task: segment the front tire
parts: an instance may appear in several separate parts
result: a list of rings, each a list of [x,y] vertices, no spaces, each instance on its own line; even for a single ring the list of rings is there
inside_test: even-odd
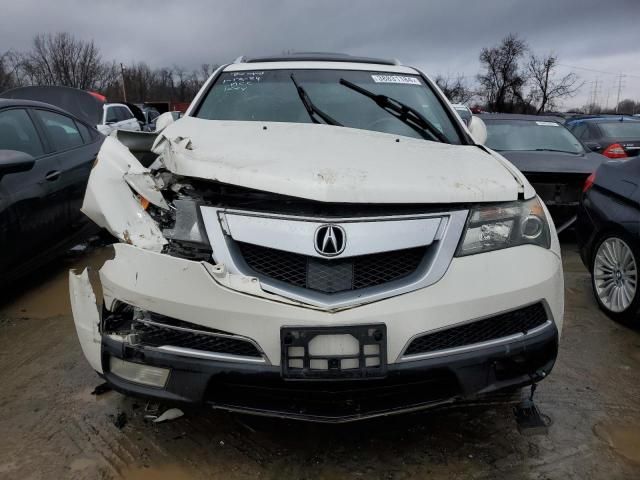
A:
[[[638,324],[640,319],[640,290],[638,286],[638,272],[640,265],[640,250],[632,238],[623,233],[608,233],[597,242],[591,265],[592,288],[599,306],[611,319],[629,324]]]

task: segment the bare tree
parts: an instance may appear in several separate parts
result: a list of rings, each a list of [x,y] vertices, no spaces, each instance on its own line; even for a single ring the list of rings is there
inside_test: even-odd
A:
[[[153,90],[157,83],[156,73],[143,61],[125,68],[125,76],[127,95],[128,99],[133,102],[142,102],[148,99],[151,90]]]
[[[449,100],[453,103],[461,103],[465,104],[471,101],[476,94],[466,83],[464,76],[458,75],[455,77],[436,75],[435,82]]]
[[[0,92],[7,89],[24,86],[29,84],[22,69],[22,56],[20,53],[13,50],[9,50],[0,56]]]
[[[173,74],[176,79],[174,92],[177,100],[180,101],[185,101],[189,96],[188,92],[189,88],[189,74],[184,68],[180,66],[174,65],[173,70]]]
[[[632,115],[640,112],[640,102],[636,102],[631,99],[623,99],[618,103],[617,107],[616,112],[621,114]]]
[[[537,114],[554,107],[557,101],[561,99],[574,96],[583,85],[576,74],[572,72],[558,78],[555,74],[555,70],[558,64],[557,56],[553,54],[549,54],[545,56],[538,56],[532,53],[529,57],[527,68],[529,73],[529,77],[532,87],[532,95],[538,103]]]
[[[583,111],[588,114],[598,114],[602,113],[603,109],[602,108],[599,104],[595,103],[592,102],[585,105],[582,108]]]
[[[16,81],[14,76],[9,65],[8,59],[8,55],[9,54],[5,53],[0,56],[0,92],[2,92],[15,86],[16,86]]]
[[[77,39],[67,32],[54,34],[38,35],[34,38],[32,49],[22,54],[20,59],[19,66],[28,83],[39,85],[60,85],[89,90],[100,90],[105,88],[117,78],[117,71],[114,63],[103,62],[99,50],[92,41],[88,42]]]
[[[218,64],[212,64],[204,63],[202,64],[201,65],[200,72],[199,72],[201,76],[202,82],[206,81],[213,72],[218,68]]]
[[[515,34],[511,33],[501,41],[499,45],[489,48],[484,47],[481,51],[479,59],[485,71],[477,76],[483,94],[490,109],[500,112],[506,112],[513,111],[518,105],[527,107],[527,100],[523,92],[523,88],[527,81],[526,72],[520,68],[520,62],[528,49],[526,42]]]

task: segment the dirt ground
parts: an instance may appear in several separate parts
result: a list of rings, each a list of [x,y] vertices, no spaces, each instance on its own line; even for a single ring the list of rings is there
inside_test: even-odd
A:
[[[540,409],[553,420],[548,435],[524,436],[518,433],[512,413],[514,399],[498,396],[486,401],[417,414],[337,426],[318,425],[256,418],[206,410],[187,410],[184,417],[158,425],[145,420],[147,403],[110,392],[97,396],[90,393],[101,382],[83,358],[76,336],[69,307],[66,269],[96,261],[101,252],[70,255],[55,265],[49,277],[32,279],[0,305],[0,479],[142,479],[176,480],[209,478],[312,479],[396,479],[419,478],[442,479],[640,479],[640,332],[615,324],[598,311],[590,291],[588,274],[581,264],[573,244],[564,245],[566,289],[566,316],[559,358],[553,373],[541,384],[536,395]]]

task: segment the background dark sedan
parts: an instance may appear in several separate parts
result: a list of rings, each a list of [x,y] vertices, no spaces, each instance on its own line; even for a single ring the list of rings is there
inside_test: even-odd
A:
[[[33,101],[0,99],[0,249],[0,285],[6,285],[16,277],[27,273],[50,258],[70,242],[76,240],[85,232],[93,229],[80,210],[91,168],[104,138],[88,123],[53,105]]]
[[[572,133],[592,150],[602,153],[605,157],[616,159],[624,159],[637,156],[640,152],[640,119],[627,116],[604,116],[592,118],[580,118],[567,121],[565,125]]]
[[[499,114],[484,114],[480,116],[486,125],[488,134],[486,145],[490,148],[499,152],[523,172],[549,209],[559,233],[574,223],[583,184],[588,176],[594,171],[607,159],[601,155],[590,151],[583,146],[581,142],[554,118],[529,115]]]
[[[592,276],[592,285],[596,299],[601,309],[611,317],[617,320],[640,324],[640,290],[637,285],[640,262],[640,156],[625,162],[608,162],[600,166],[596,172],[586,182],[576,225],[576,229],[581,256]]]

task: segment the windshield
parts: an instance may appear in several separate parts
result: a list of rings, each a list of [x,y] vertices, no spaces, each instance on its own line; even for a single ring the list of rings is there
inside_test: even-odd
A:
[[[565,128],[556,122],[550,121],[510,120],[491,120],[485,119],[487,130],[487,139],[486,144],[489,148],[499,151],[526,151],[545,150],[560,151],[577,154],[584,153],[584,149],[576,137]]]
[[[640,139],[640,121],[615,121],[617,122],[605,123],[599,123],[599,126],[604,133],[605,137],[620,138]]]
[[[343,126],[418,138],[424,138],[418,131],[379,106],[371,99],[341,84],[339,80],[344,79],[373,93],[387,96],[411,107],[420,113],[452,143],[461,143],[460,137],[437,97],[420,76],[414,75],[381,73],[372,71],[328,70],[287,70],[223,72],[204,98],[195,116],[203,119],[308,123],[312,121],[291,77],[293,72],[296,83],[303,88],[314,106]]]

